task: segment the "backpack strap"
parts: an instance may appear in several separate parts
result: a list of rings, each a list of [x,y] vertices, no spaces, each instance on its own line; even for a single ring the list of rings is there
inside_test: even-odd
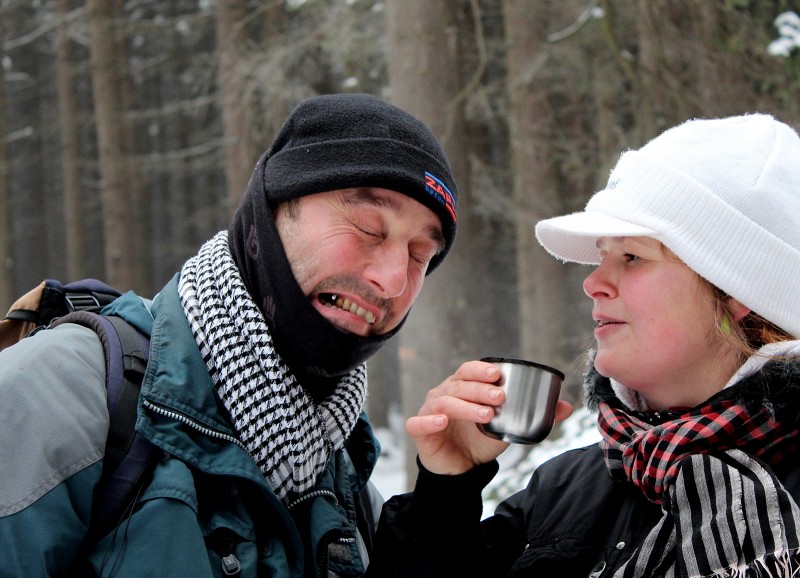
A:
[[[374,537],[377,529],[376,526],[375,516],[368,483],[355,497],[356,519],[358,530],[362,537],[364,544],[369,556],[371,556],[374,548]]]
[[[89,278],[74,282],[65,285],[54,279],[47,279],[19,299],[11,308],[5,318],[27,321],[39,325],[46,325],[53,319],[73,311],[88,310],[99,310],[121,295],[119,291],[98,280]]]
[[[95,489],[89,529],[82,545],[83,554],[87,553],[96,542],[115,528],[130,514],[138,493],[148,478],[161,453],[135,429],[140,388],[146,369],[149,351],[149,338],[120,317],[111,315],[106,316],[88,311],[75,311],[55,320],[50,326],[56,326],[65,323],[76,323],[94,330],[102,343],[106,364],[107,403],[110,419],[109,432],[106,443],[101,481]]]
[[[64,285],[53,279],[47,279],[17,299],[0,323],[0,350],[5,349],[39,328],[46,326],[54,319],[73,311],[86,310],[97,311],[121,295],[119,291],[98,280],[89,278]]]

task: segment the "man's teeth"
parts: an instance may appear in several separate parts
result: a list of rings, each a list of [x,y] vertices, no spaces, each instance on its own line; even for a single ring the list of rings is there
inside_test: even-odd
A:
[[[348,311],[361,317],[370,324],[374,323],[376,319],[374,314],[364,309],[356,304],[345,298],[336,296],[332,296],[332,304],[343,310]]]

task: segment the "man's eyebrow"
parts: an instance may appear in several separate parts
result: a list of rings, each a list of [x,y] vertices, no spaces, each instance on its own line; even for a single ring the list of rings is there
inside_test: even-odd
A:
[[[438,253],[444,250],[446,245],[446,241],[442,232],[440,228],[432,226],[428,228],[429,237],[433,240],[438,243]]]
[[[399,212],[399,206],[394,197],[391,197],[377,194],[372,190],[368,188],[359,188],[349,195],[345,195],[343,201],[345,204],[353,206],[361,204],[366,204],[382,208],[387,208],[395,212]],[[439,251],[443,250],[446,244],[445,238],[439,227],[431,226],[427,228],[427,235],[439,245]]]
[[[358,188],[351,194],[344,196],[344,202],[349,205],[369,204],[381,208],[387,208],[396,212],[399,211],[399,206],[394,198],[379,195],[369,188]]]

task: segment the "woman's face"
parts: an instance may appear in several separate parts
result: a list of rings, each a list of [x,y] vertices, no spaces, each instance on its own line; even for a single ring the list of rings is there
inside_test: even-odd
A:
[[[706,288],[697,274],[664,250],[661,243],[649,237],[604,237],[598,241],[602,262],[584,281],[584,291],[593,301],[593,318],[597,324],[594,333],[597,343],[595,366],[600,373],[641,394],[654,410],[672,407],[692,407],[704,401],[722,388],[736,369],[737,363],[733,354],[724,354],[722,342],[715,334],[715,307]]]

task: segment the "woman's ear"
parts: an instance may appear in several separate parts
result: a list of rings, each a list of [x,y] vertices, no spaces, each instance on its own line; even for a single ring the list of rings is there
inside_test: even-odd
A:
[[[735,323],[739,321],[751,312],[751,309],[750,309],[732,297],[727,297],[727,303],[728,309],[731,313],[732,319]]]

